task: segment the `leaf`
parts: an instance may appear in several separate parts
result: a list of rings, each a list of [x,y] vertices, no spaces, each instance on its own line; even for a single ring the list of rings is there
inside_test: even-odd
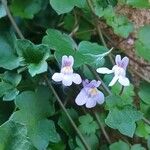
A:
[[[18,123],[16,123],[12,121],[8,121],[6,122],[1,126],[0,127],[0,149],[2,150],[6,149],[11,150],[22,150],[26,149],[27,150],[36,150],[32,145],[28,139],[27,135],[27,131],[26,127]]]
[[[93,150],[97,150],[99,147],[99,141],[96,135],[95,134],[91,134],[89,135],[84,135],[84,137],[86,141],[91,148]],[[85,148],[79,137],[76,137],[76,142],[78,146],[78,147],[74,149],[76,150],[85,150]]]
[[[132,146],[131,149],[132,150],[146,150],[146,148],[142,147],[141,144],[136,144]]]
[[[62,111],[58,121],[58,125],[65,131],[68,136],[73,136],[74,134],[74,129],[71,125],[70,122],[66,116],[67,115],[63,112]],[[72,107],[71,109],[67,109],[67,111],[71,117],[74,121],[78,119],[78,114]]]
[[[125,3],[134,7],[139,8],[150,8],[150,4],[148,0],[126,0]]]
[[[140,137],[144,137],[145,139],[149,139],[148,138],[150,134],[150,126],[146,124],[143,122],[138,122],[136,131],[136,135]]]
[[[133,24],[130,22],[129,21],[127,17],[119,15],[115,13],[113,8],[111,7],[107,7],[109,8],[104,9],[104,18],[106,19],[106,23],[114,29],[114,33],[124,38],[127,38],[129,35],[133,30]]]
[[[114,143],[109,146],[109,149],[112,150],[130,150],[130,148],[128,144],[120,140],[119,141]]]
[[[19,65],[19,59],[16,54],[14,46],[15,41],[15,37],[13,33],[2,31],[0,31],[1,35],[0,33],[0,67],[10,70],[17,68]]]
[[[142,83],[140,86],[140,90],[138,94],[139,94],[139,96],[144,103],[145,101],[145,103],[150,105],[150,84],[149,84],[145,82],[146,83]]]
[[[28,69],[30,74],[32,75],[30,76],[36,76],[34,75],[42,73],[46,71],[47,71],[48,66],[46,60],[49,56],[50,54],[49,50],[47,46],[42,44],[38,45],[35,45],[28,40],[17,40],[17,52],[18,54],[22,59],[23,60],[22,63],[23,66],[27,66]]]
[[[64,13],[68,13],[69,12],[76,6],[80,8],[84,7],[85,3],[86,5],[86,0],[60,0],[62,1],[58,0],[50,0],[50,3],[52,7],[59,15]]]
[[[1,80],[2,80],[0,83],[0,97],[4,96],[3,99],[5,101],[10,101],[15,99],[15,98],[19,93],[19,91],[17,89],[17,85],[20,83],[21,79],[21,75],[18,74],[13,72],[8,72],[6,71],[2,76]]]
[[[99,129],[98,124],[93,120],[92,115],[91,117],[88,113],[87,115],[81,116],[79,118],[80,125],[78,127],[80,131],[84,134],[90,135],[91,134],[95,134],[97,129]]]
[[[92,43],[87,41],[84,41],[80,42],[80,43],[78,47],[78,52],[80,53],[77,55],[77,59],[79,54],[81,55],[82,55],[82,59],[78,59],[78,63],[81,64],[89,64],[95,67],[102,66],[104,62],[103,57],[104,57],[109,54],[111,50],[109,52],[108,49],[103,46],[98,45],[97,43]]]
[[[43,4],[43,1],[41,0],[24,0],[26,1],[19,0],[15,0],[11,3],[10,7],[11,11],[12,11],[13,15],[21,17],[21,18],[25,18],[32,19],[36,13],[37,14],[41,9]]]
[[[132,104],[133,100],[134,95],[135,97],[134,88],[132,84],[129,85],[131,86],[128,86],[124,87],[123,91],[120,97],[121,97],[122,101],[127,104]],[[122,88],[122,85],[118,83],[116,83],[113,87],[112,85],[111,91],[115,94],[119,96],[119,94]]]
[[[133,107],[129,106],[127,106],[122,109],[114,108],[110,110],[108,115],[106,119],[105,118],[105,123],[110,127],[114,129],[118,129],[121,133],[130,137],[133,137],[134,131],[135,133],[136,126],[135,122],[141,119],[142,119],[142,113],[138,111],[136,111]]]
[[[60,50],[64,51],[63,50],[67,51],[68,50],[72,50],[76,48],[77,47],[76,44],[71,37],[64,33],[61,33],[60,31],[52,29],[48,29],[46,32],[47,34],[48,35],[44,36],[42,43],[43,41],[43,43],[48,45],[49,47],[50,48],[54,50],[58,50],[62,51]]]
[[[20,110],[19,110],[12,114],[11,118],[10,119],[16,122],[22,123],[22,124],[26,125],[28,131],[28,135],[32,142],[35,147],[40,150],[46,149],[46,146],[47,148],[49,142],[56,143],[60,141],[60,138],[57,132],[56,131],[54,123],[52,120],[49,120],[46,118],[52,115],[53,115],[53,106],[49,101],[50,98],[52,98],[50,92],[49,94],[49,89],[48,89],[44,87],[39,87],[35,92],[31,91],[25,91],[21,93],[21,94],[17,96],[15,101],[16,105]]]
[[[5,17],[7,14],[5,8],[3,4],[0,4],[0,18]]]
[[[138,32],[138,38],[135,43],[136,53],[138,56],[142,57],[146,60],[150,61],[150,46],[149,48],[150,42],[149,40],[150,36],[150,25],[146,25],[142,27],[141,27]]]

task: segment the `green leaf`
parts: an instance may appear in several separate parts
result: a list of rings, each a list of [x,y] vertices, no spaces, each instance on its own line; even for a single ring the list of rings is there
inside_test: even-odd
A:
[[[134,7],[139,8],[150,8],[150,4],[148,0],[126,0],[125,3]]]
[[[83,41],[79,43],[78,49],[78,53],[76,57],[79,59],[77,60],[79,64],[89,64],[95,67],[102,66],[104,62],[103,57],[104,57],[110,53],[110,51],[108,51],[108,49],[103,46],[101,46],[96,43],[92,43],[87,41]],[[82,55],[82,59],[78,58],[80,53],[81,57]]]
[[[59,51],[63,50],[61,51],[65,50],[65,51],[69,50],[73,50],[77,47],[76,44],[70,36],[64,33],[61,33],[60,31],[53,29],[49,29],[45,32],[47,33],[46,37],[45,35],[42,42],[43,42],[43,43],[48,45],[49,47],[50,48],[54,50],[61,50]]]
[[[145,139],[149,139],[148,138],[150,134],[150,126],[141,121],[142,122],[138,122],[136,131],[136,135],[140,137],[144,137]]]
[[[91,148],[93,150],[97,150],[99,147],[99,141],[96,135],[95,134],[91,134],[89,135],[84,135],[84,137],[86,141]],[[76,137],[76,142],[78,147],[74,149],[77,150],[85,150],[85,148],[79,137]]]
[[[141,98],[144,103],[145,101],[145,103],[150,105],[150,84],[145,82],[146,83],[142,83],[140,86],[140,90],[139,93],[138,93],[140,98]]]
[[[54,123],[52,120],[49,120],[46,118],[52,115],[53,115],[53,106],[49,101],[50,97],[52,99],[49,89],[43,87],[39,87],[35,92],[31,91],[25,91],[16,97],[16,102],[15,100],[16,105],[20,110],[13,113],[10,119],[12,120],[26,125],[28,131],[28,135],[32,142],[35,147],[40,150],[46,149],[46,146],[47,148],[49,142],[51,142],[56,143],[60,141],[60,138],[56,131]]]
[[[99,129],[98,124],[93,120],[92,115],[91,117],[88,113],[87,115],[81,116],[79,118],[80,125],[78,127],[80,131],[84,134],[90,135],[91,134],[95,134],[97,129]]]
[[[16,123],[12,121],[8,121],[1,126],[0,127],[0,149],[3,150],[25,150],[23,149],[28,150],[36,150],[31,144],[29,140],[28,139],[27,135],[27,131],[26,127],[18,123]]]
[[[13,72],[6,72],[2,75],[1,79],[2,81],[0,83],[0,97],[4,96],[3,99],[4,101],[8,101],[16,99],[15,98],[19,93],[19,91],[17,89],[17,85],[20,83],[21,79],[21,75],[18,74]]]
[[[150,40],[150,25],[145,25],[145,26],[140,28],[138,32],[138,38],[135,43],[136,53],[138,56],[142,57],[147,60],[150,61],[150,46],[149,48],[150,43],[149,38]]]
[[[19,59],[16,54],[14,46],[15,41],[15,37],[14,34],[10,33],[11,32],[0,31],[0,67],[11,70],[17,68],[19,65]]]
[[[13,1],[10,6],[11,12],[12,10],[13,15],[21,17],[21,18],[25,18],[32,19],[36,13],[37,14],[41,9],[43,4],[43,1],[41,0],[24,0],[26,1],[18,0],[13,0]]]
[[[119,141],[114,143],[109,146],[109,149],[112,150],[130,150],[130,148],[128,144],[120,140]]]
[[[115,34],[116,34],[124,38],[127,38],[129,35],[133,30],[133,24],[130,22],[129,22],[128,18],[124,16],[118,15],[115,13],[113,8],[111,7],[107,7],[109,8],[104,9],[104,18],[106,19],[106,23],[113,28]]]
[[[121,97],[122,101],[127,104],[132,104],[133,98],[135,96],[134,89],[133,85],[131,83],[130,86],[128,86],[124,87],[123,91],[120,97]],[[122,85],[118,83],[116,83],[113,87],[112,85],[111,91],[115,94],[119,96],[119,94],[122,88]]]
[[[23,60],[22,63],[23,66],[27,66],[28,69],[30,74],[32,75],[30,76],[36,76],[34,75],[42,73],[46,71],[47,71],[48,66],[46,60],[50,55],[50,52],[47,46],[42,44],[38,45],[34,45],[34,44],[27,40],[17,40],[17,52],[18,54],[22,59]]]
[[[105,118],[105,123],[110,127],[114,129],[118,129],[121,133],[130,137],[133,137],[136,127],[136,126],[135,122],[141,119],[142,119],[142,113],[138,111],[136,111],[133,107],[129,106],[126,106],[122,109],[115,108],[110,110],[108,115],[106,119]]]
[[[73,136],[74,134],[74,129],[71,125],[70,122],[66,116],[66,114],[62,111],[58,121],[58,125],[65,131],[68,136]],[[76,121],[78,118],[78,114],[72,107],[71,109],[67,109],[67,111],[73,120]]]
[[[0,18],[5,17],[7,14],[5,8],[3,4],[0,4]]]
[[[141,144],[136,144],[132,146],[131,149],[132,150],[146,150],[146,148],[142,147]]]
[[[86,0],[60,0],[62,1],[58,0],[50,0],[50,3],[53,9],[59,14],[61,14],[69,12],[76,6],[80,8],[84,7],[85,3],[86,5]]]

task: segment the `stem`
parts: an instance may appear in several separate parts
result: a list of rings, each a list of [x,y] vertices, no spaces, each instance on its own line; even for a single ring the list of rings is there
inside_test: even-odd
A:
[[[94,114],[101,129],[108,143],[111,144],[112,143],[109,137],[109,136],[106,131],[104,127],[101,122],[101,120],[100,120],[98,115],[97,112],[93,111]]]
[[[119,94],[121,96],[123,92],[124,88],[124,85],[123,87],[122,85],[121,90]]]
[[[150,121],[144,117],[143,116],[143,121],[149,125],[150,125]]]
[[[9,19],[11,22],[18,35],[21,39],[24,39],[24,37],[17,25],[15,21],[14,22],[14,18],[13,18],[7,5],[7,0],[1,0],[1,1],[4,6]]]
[[[55,95],[56,99],[63,110],[68,118],[70,122],[74,128],[81,140],[87,150],[91,150],[91,149],[85,140],[83,136],[79,130],[78,129],[76,125],[67,111],[60,99],[58,95],[53,87],[49,81],[47,77],[45,77],[47,84],[53,93]]]

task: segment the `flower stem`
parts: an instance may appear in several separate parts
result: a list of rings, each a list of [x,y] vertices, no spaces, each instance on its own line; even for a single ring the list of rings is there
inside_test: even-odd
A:
[[[76,125],[67,111],[60,99],[58,95],[53,87],[47,77],[46,75],[45,77],[45,81],[46,79],[47,84],[53,93],[55,95],[56,99],[61,107],[68,118],[70,122],[74,128],[81,140],[87,150],[91,150],[91,149],[85,140],[83,136],[79,130],[78,129]]]
[[[124,88],[124,85],[123,87],[122,85],[121,90],[119,94],[121,96],[123,92]]]
[[[97,112],[93,111],[94,114],[101,129],[108,143],[111,144],[112,143],[109,137],[109,136],[106,131],[104,127],[101,122],[101,120],[100,120],[98,115]]]
[[[1,1],[4,6],[9,19],[11,22],[11,23],[16,31],[18,35],[21,39],[24,39],[24,37],[22,33],[14,20],[14,18],[13,18],[7,5],[7,0],[1,0]]]

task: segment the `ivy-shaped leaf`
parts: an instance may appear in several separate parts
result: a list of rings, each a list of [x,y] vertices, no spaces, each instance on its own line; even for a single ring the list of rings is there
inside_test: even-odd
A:
[[[18,17],[32,19],[34,16],[36,14],[40,11],[43,5],[44,1],[40,0],[24,0],[26,1],[18,0],[14,0],[10,6],[10,8],[12,12],[15,16],[20,16]]]
[[[49,57],[50,53],[50,52],[47,46],[42,44],[38,45],[34,45],[33,43],[28,40],[17,40],[17,52],[19,56],[22,60],[22,66],[27,66],[28,69],[30,74],[32,75],[30,76],[36,76],[34,75],[42,73],[46,71],[47,71],[48,66],[46,60]]]
[[[13,33],[2,31],[0,31],[0,67],[11,70],[17,68],[19,65],[19,58],[17,57],[14,45],[15,45],[15,35]]]
[[[77,47],[76,44],[71,37],[64,33],[61,33],[60,31],[53,29],[49,29],[45,32],[47,33],[46,37],[45,35],[42,42],[43,42],[43,43],[48,45],[49,47],[50,48],[54,50],[61,50],[59,51],[63,50],[67,51],[68,50],[73,50]]]
[[[27,128],[25,126],[18,123],[16,123],[12,121],[8,121],[6,122],[1,126],[0,127],[0,149],[3,150],[24,150],[22,149],[29,150],[36,150],[36,148],[32,145],[27,136]]]
[[[138,32],[138,38],[135,43],[136,52],[138,56],[142,57],[147,60],[150,61],[150,46],[149,48],[150,43],[149,38],[150,40],[150,25],[146,25],[142,27],[141,27]]]
[[[74,134],[74,129],[71,125],[70,122],[66,116],[67,115],[63,112],[62,111],[58,121],[58,125],[65,131],[68,136],[73,136]],[[74,121],[78,119],[78,114],[72,107],[71,109],[67,109],[67,111],[71,117]]]
[[[130,106],[126,106],[122,109],[114,108],[110,110],[108,115],[106,119],[105,118],[105,123],[110,127],[114,129],[118,129],[121,133],[130,137],[133,137],[136,127],[136,123],[135,122],[141,119],[142,119],[143,116],[142,113],[134,109],[134,108]]]
[[[76,6],[80,8],[84,7],[86,3],[86,0],[49,0],[52,7],[58,14],[61,14],[69,12]]]
[[[21,75],[18,74],[13,72],[6,72],[1,76],[0,89],[0,97],[4,96],[3,99],[4,101],[8,101],[16,99],[15,98],[19,93],[18,88],[17,90],[17,85],[20,83],[21,79]]]
[[[80,131],[84,134],[90,135],[91,134],[95,134],[97,129],[99,129],[98,124],[94,121],[92,116],[88,114],[87,115],[81,116],[79,118],[80,125],[78,127]]]
[[[129,21],[127,17],[119,15],[118,15],[115,13],[113,8],[111,7],[107,7],[109,8],[104,9],[104,13],[103,17],[106,19],[106,23],[113,28],[115,34],[116,34],[124,38],[127,38],[129,35],[133,30],[133,24]]]
[[[60,141],[60,138],[57,132],[56,131],[54,123],[52,120],[49,120],[46,118],[54,114],[52,106],[49,101],[51,97],[48,89],[43,87],[39,87],[35,92],[31,91],[25,91],[21,93],[21,94],[17,96],[15,101],[16,105],[20,110],[19,110],[12,114],[11,118],[10,119],[16,122],[22,123],[22,124],[26,125],[28,131],[28,135],[32,142],[35,147],[40,150],[46,149],[46,146],[47,148],[49,142],[51,142],[56,143]]]
[[[150,84],[145,82],[140,85],[140,90],[138,94],[139,94],[139,96],[144,103],[145,101],[145,103],[150,105]]]

